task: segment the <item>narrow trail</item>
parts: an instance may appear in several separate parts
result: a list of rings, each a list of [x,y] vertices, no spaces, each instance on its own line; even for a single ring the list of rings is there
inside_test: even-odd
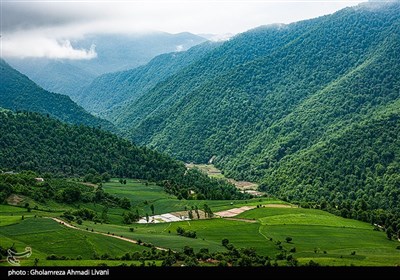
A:
[[[270,241],[270,240],[266,235],[261,232],[261,228],[266,225],[260,225],[259,230],[258,230],[260,235],[262,235],[266,240]]]
[[[99,234],[105,236],[114,238],[128,242],[134,244],[140,245],[137,240],[132,239],[115,235],[105,233],[97,231],[87,231],[83,229],[76,227],[60,219],[53,217],[47,217],[45,218],[49,218],[69,228],[82,231],[91,233],[95,234]],[[154,247],[159,250],[166,251],[170,250],[170,249],[165,248],[156,246]],[[172,250],[171,250],[173,252],[176,252]]]

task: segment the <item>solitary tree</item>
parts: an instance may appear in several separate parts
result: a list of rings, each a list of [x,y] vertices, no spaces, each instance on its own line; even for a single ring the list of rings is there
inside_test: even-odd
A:
[[[226,238],[225,237],[222,241],[222,246],[226,247],[229,243],[229,240]]]
[[[286,237],[286,242],[289,243],[293,240],[291,237]]]

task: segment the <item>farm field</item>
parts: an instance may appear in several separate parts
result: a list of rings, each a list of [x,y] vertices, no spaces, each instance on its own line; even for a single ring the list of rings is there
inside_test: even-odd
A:
[[[121,184],[116,177],[103,184],[103,190],[120,197],[125,197],[129,199],[133,208],[138,208],[140,213],[143,215],[146,213],[151,214],[150,206],[153,205],[155,214],[160,214],[188,210],[193,206],[197,205],[201,210],[204,204],[206,204],[215,212],[242,206],[254,206],[267,203],[288,204],[276,199],[267,197],[251,199],[243,201],[244,200],[178,200],[175,196],[166,194],[163,188],[152,183],[146,183],[138,180],[126,179],[126,184]]]
[[[247,211],[237,216],[235,220],[218,218],[212,219],[160,224],[133,224],[134,232],[130,232],[126,226],[106,225],[101,225],[88,222],[85,226],[104,232],[112,232],[116,234],[123,234],[131,238],[151,243],[157,246],[169,247],[174,250],[182,249],[181,243],[190,246],[197,250],[206,247],[211,251],[225,250],[221,245],[221,240],[226,238],[237,247],[253,247],[260,254],[272,257],[279,253],[276,242],[281,241],[281,246],[289,252],[292,248],[297,248],[293,254],[298,260],[300,264],[305,264],[312,260],[323,265],[347,266],[351,265],[368,266],[397,266],[400,262],[400,250],[395,248],[400,245],[398,241],[387,239],[385,233],[380,231],[374,231],[372,226],[366,223],[336,216],[320,210],[296,208],[278,208],[266,207]],[[179,226],[187,230],[196,231],[197,235],[196,239],[182,237],[177,235],[176,230]],[[286,243],[286,237],[291,237],[292,241]],[[254,223],[248,223],[253,220],[257,221]]]
[[[212,253],[229,251],[222,244],[222,240],[226,239],[237,248],[254,248],[257,254],[275,259],[283,252],[290,254],[302,265],[308,264],[311,260],[321,265],[336,266],[396,266],[400,264],[400,250],[396,249],[400,244],[397,240],[388,240],[384,231],[374,231],[373,226],[367,223],[336,216],[320,210],[301,208],[273,198],[260,198],[243,201],[212,201],[180,200],[173,196],[165,193],[161,187],[136,180],[127,180],[127,184],[120,184],[116,178],[103,185],[105,191],[121,197],[127,197],[132,205],[130,211],[140,209],[141,214],[150,212],[150,205],[154,205],[155,213],[162,214],[177,211],[186,211],[196,204],[200,209],[206,202],[215,213],[228,210],[241,208],[244,212],[224,218],[216,218],[153,224],[123,224],[123,213],[129,210],[110,206],[107,211],[108,223],[102,223],[84,220],[80,226],[76,221],[70,223],[81,230],[69,228],[54,221],[50,217],[60,217],[65,210],[82,209],[89,209],[100,215],[104,209],[104,205],[94,203],[60,204],[54,201],[38,204],[38,208],[29,210],[21,206],[0,205],[0,246],[7,248],[13,245],[19,252],[29,245],[33,251],[31,258],[21,261],[23,265],[33,265],[36,258],[39,266],[98,265],[143,265],[143,261],[114,259],[129,253],[149,251],[143,244],[183,252],[184,247],[188,246],[197,252],[205,248]],[[196,233],[196,238],[188,238],[177,234],[178,227]],[[135,244],[98,233],[122,236],[143,245]],[[161,265],[161,261],[146,260],[144,265]],[[45,259],[52,255],[65,258],[63,260]],[[286,260],[277,260],[278,265],[286,265]],[[9,265],[3,260],[0,265]],[[287,237],[291,238],[290,242],[285,241]],[[107,253],[109,257],[100,258]]]

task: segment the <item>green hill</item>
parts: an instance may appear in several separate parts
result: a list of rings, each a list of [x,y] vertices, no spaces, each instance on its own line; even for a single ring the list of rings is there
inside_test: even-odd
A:
[[[48,172],[64,176],[87,175],[98,176],[105,173],[115,177],[144,179],[159,182],[168,192],[184,198],[201,199],[227,199],[244,198],[249,197],[241,193],[231,184],[225,181],[209,178],[206,174],[194,169],[187,170],[183,163],[177,161],[168,156],[143,147],[139,147],[113,134],[99,129],[82,126],[70,125],[36,113],[14,113],[5,111],[0,113],[0,169],[17,171],[30,170],[42,173]]]
[[[0,61],[1,76],[0,93],[0,107],[1,107],[15,111],[23,111],[38,112],[43,114],[47,114],[65,122],[76,124],[81,124],[98,127],[115,132],[116,128],[108,121],[95,117],[73,102],[68,96],[46,91],[37,85],[27,77],[11,67],[2,59]]]
[[[287,25],[276,25],[261,27],[239,35],[211,51],[203,58],[164,81],[125,106],[118,117],[121,127],[131,127],[125,132],[136,142],[170,154],[184,161],[204,163],[211,159],[227,176],[252,181],[264,182],[263,188],[270,192],[294,200],[319,202],[325,199],[336,207],[336,200],[349,199],[351,204],[350,209],[356,208],[356,201],[366,196],[365,201],[372,210],[381,208],[396,212],[399,199],[397,178],[395,174],[399,163],[398,120],[400,82],[400,2],[387,3],[365,3],[353,8],[347,8],[331,15]],[[326,159],[323,163],[320,156]]]

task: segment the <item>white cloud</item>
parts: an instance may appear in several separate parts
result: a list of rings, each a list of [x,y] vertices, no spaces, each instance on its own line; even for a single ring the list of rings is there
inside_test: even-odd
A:
[[[66,40],[72,40],[89,34],[110,33],[124,33],[147,32],[153,30],[175,33],[185,32],[222,35],[227,34],[236,34],[261,25],[276,23],[288,23],[332,13],[347,6],[353,6],[366,0],[331,1],[311,0],[207,0],[148,0],[98,1],[94,0],[76,1],[31,1],[2,1],[2,56],[15,55],[57,57],[66,57],[76,59],[87,59],[94,56],[95,52],[88,50],[79,50],[62,43]]]
[[[184,46],[182,45],[177,45],[176,48],[176,52],[180,52],[184,50]]]
[[[15,36],[2,40],[2,56],[7,57],[16,57],[20,58],[31,57],[37,57],[55,59],[65,59],[76,60],[91,59],[97,57],[94,44],[89,50],[81,49],[77,49],[73,48],[69,40],[57,40],[53,38],[35,37],[25,36]]]

